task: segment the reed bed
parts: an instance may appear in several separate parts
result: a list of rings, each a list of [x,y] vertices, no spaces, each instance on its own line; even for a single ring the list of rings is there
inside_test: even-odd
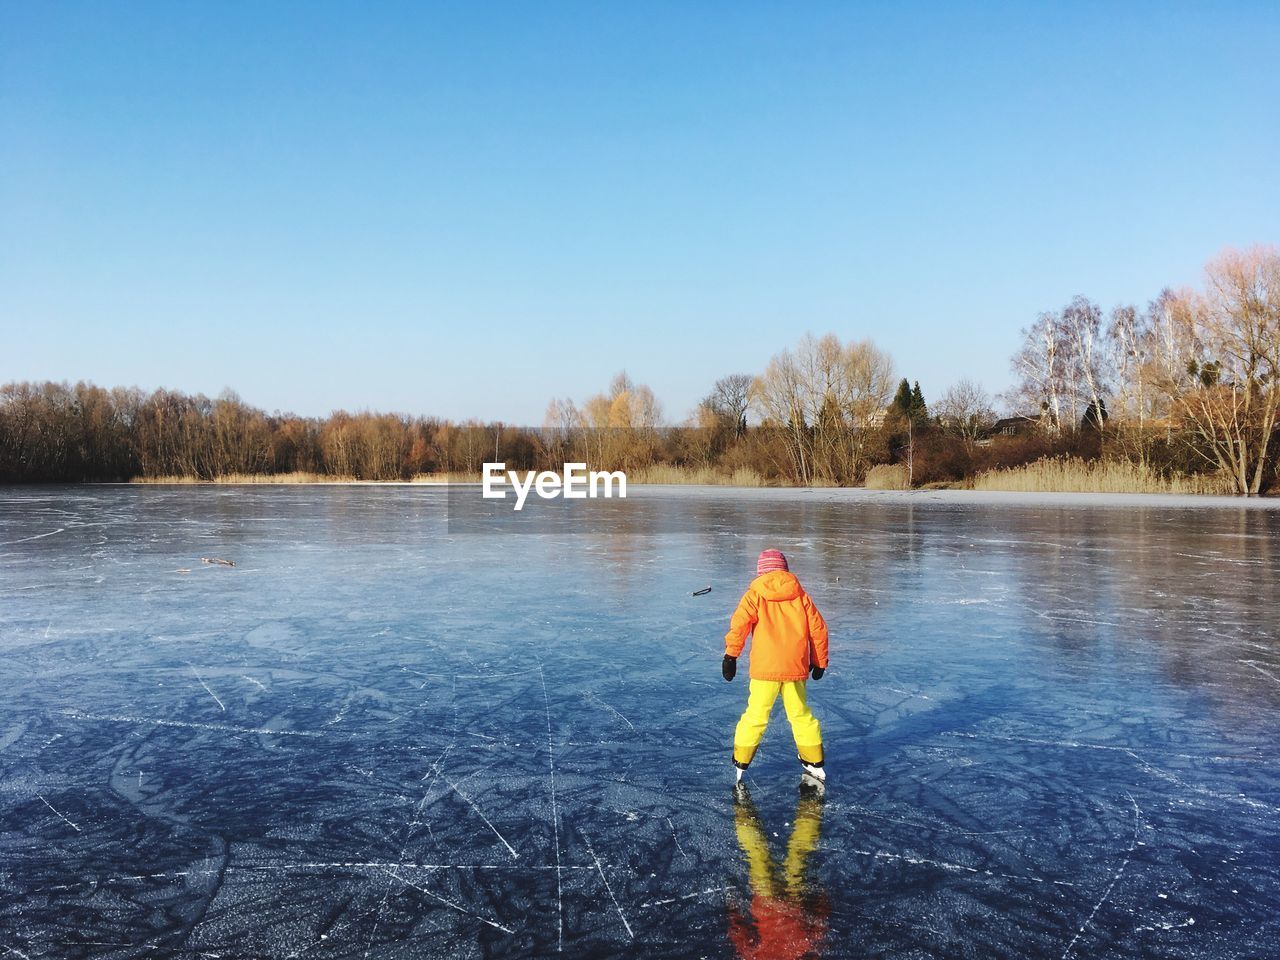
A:
[[[273,474],[255,474],[235,473],[220,475],[210,479],[179,475],[175,475],[131,478],[130,483],[165,485],[169,484],[192,485],[301,485],[324,484],[374,484],[388,482],[424,484],[433,484],[453,482],[479,482],[479,474],[459,473],[436,473],[415,475],[410,481],[382,481],[362,480],[352,476],[332,475],[307,472],[289,472]]]
[[[906,490],[910,487],[908,467],[898,464],[878,464],[873,466],[868,470],[864,483],[864,488],[878,490]]]
[[[1200,474],[1170,477],[1163,475],[1144,464],[1117,460],[1086,461],[1078,458],[1056,458],[1039,460],[1023,466],[989,471],[977,475],[972,482],[973,489],[989,491],[1096,493],[1139,493],[1231,495],[1234,491],[1228,479],[1216,474]]]
[[[186,475],[145,476],[131,478],[130,483],[169,485],[173,484],[190,485],[216,484],[221,485],[268,484],[275,485],[355,482],[355,477],[341,477],[305,472],[292,472],[275,474],[258,474],[234,473],[222,475],[209,479]]]
[[[659,464],[627,472],[628,483],[637,484],[675,484],[750,487],[759,487],[767,485],[764,479],[753,470],[746,468],[739,468],[729,471],[703,467],[693,467]]]

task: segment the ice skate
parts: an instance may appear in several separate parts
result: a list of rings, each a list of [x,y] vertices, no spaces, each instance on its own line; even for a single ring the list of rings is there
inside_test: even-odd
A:
[[[799,758],[803,771],[803,775],[812,779],[820,783],[825,783],[826,777],[824,766],[824,761],[812,762]]]

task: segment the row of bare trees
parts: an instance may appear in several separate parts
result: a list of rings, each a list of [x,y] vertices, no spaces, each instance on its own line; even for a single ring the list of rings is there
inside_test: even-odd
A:
[[[1165,290],[1143,310],[1127,304],[1114,308],[1108,318],[1094,302],[1078,296],[1060,311],[1044,313],[1026,330],[1012,366],[1018,381],[1008,401],[1042,420],[1045,430],[1059,434],[1106,421],[1106,438],[1118,453],[1146,463],[1156,454],[1184,451],[1200,469],[1224,473],[1240,494],[1257,494],[1275,481],[1280,408],[1280,252],[1265,246],[1225,251],[1207,264],[1201,289]]]
[[[478,473],[482,463],[498,453],[514,465],[530,468],[547,457],[537,432],[473,421],[457,424],[437,419],[387,414],[337,412],[323,419],[266,413],[248,405],[230,391],[214,399],[162,389],[149,394],[135,389],[108,390],[88,384],[16,383],[0,387],[0,482],[66,482],[123,480],[138,477],[179,477],[209,479],[231,475],[303,473],[372,480],[405,480],[422,473]]]

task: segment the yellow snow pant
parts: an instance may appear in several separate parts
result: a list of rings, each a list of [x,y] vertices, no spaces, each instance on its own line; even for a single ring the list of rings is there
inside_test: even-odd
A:
[[[733,752],[735,762],[742,766],[749,764],[753,758],[765,733],[773,706],[780,692],[800,759],[812,762],[823,761],[823,748],[819,721],[808,708],[806,698],[806,681],[769,681],[750,679],[748,704],[736,727]]]

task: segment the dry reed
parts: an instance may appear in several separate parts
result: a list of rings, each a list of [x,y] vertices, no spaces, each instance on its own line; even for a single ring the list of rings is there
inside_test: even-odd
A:
[[[864,483],[864,488],[878,490],[905,490],[909,488],[909,472],[907,467],[900,464],[878,464],[873,466],[868,470]]]
[[[177,475],[131,478],[130,483],[166,485],[170,484],[193,485],[288,485],[377,483],[406,481],[364,481],[354,477],[303,472],[288,472],[273,474],[252,474],[236,473],[220,475],[211,479]],[[432,484],[452,482],[479,482],[478,474],[453,473],[416,474],[409,482],[417,484]]]
[[[713,485],[747,487],[760,487],[766,485],[764,479],[753,470],[746,468],[737,468],[732,471],[718,470],[714,468],[679,466],[659,464],[627,472],[628,482],[635,484],[664,484]]]
[[[1117,460],[1084,461],[1078,458],[1045,458],[1023,466],[989,471],[977,475],[972,482],[973,489],[991,491],[1095,493],[1142,493],[1228,495],[1234,490],[1228,479],[1214,473],[1167,477],[1144,464]]]

